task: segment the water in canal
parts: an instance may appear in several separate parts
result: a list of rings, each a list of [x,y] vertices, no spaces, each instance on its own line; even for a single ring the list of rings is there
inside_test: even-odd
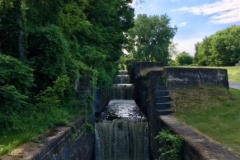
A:
[[[134,89],[134,85],[129,83],[129,77],[126,71],[119,71],[119,75],[116,76],[115,80],[115,84],[112,85],[111,90],[112,99],[109,103],[105,110],[96,118],[97,120],[95,124],[95,141],[96,139],[95,148],[95,159],[98,160],[149,160],[149,155],[148,124],[147,119],[143,113],[140,110],[133,99]]]

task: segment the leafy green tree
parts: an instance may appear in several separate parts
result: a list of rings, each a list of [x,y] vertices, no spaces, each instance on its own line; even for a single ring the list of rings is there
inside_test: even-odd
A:
[[[176,57],[176,61],[178,65],[189,65],[193,63],[193,57],[188,53],[184,51],[185,52],[179,53]]]
[[[203,40],[203,42],[199,44],[197,59],[198,57],[198,64],[201,65],[209,65],[210,63],[210,58],[211,54],[210,50],[211,44],[210,45],[211,39],[211,37],[205,37]]]
[[[198,41],[195,45],[195,51],[193,59],[193,63],[196,64],[198,63],[198,50],[200,43]]]
[[[33,75],[33,69],[32,69],[18,60],[9,56],[4,55],[0,54],[0,104],[1,102],[0,111],[0,126],[1,130],[0,132],[10,128],[13,124],[13,123],[10,118],[10,117],[14,113],[18,113],[18,114],[29,109],[30,108],[29,101],[29,96],[31,96],[31,91],[34,86],[33,81],[34,80]]]
[[[240,26],[234,26],[230,27],[220,31],[209,37],[205,37],[198,47],[197,54],[198,64],[201,65],[222,66],[231,66],[236,64],[240,59],[240,49],[239,42],[240,44],[240,39],[238,35],[240,34]]]
[[[98,81],[100,85],[107,85],[111,84],[114,77],[117,71],[118,61],[123,53],[122,49],[127,45],[127,39],[124,34],[127,30],[133,27],[134,21],[133,19],[134,15],[134,11],[129,4],[133,1],[129,0],[100,0],[98,1],[92,1],[86,9],[87,20],[93,25],[89,28],[89,32],[86,32],[77,36],[79,42],[83,43],[83,49],[81,53],[81,61],[86,62],[87,65],[92,67],[94,69],[98,69],[99,73]]]
[[[158,15],[150,16],[149,17],[145,14],[139,14],[135,20],[135,24],[134,28],[129,31],[129,37],[132,42],[132,46],[130,51],[128,52],[132,53],[135,59],[141,61],[159,61],[163,62],[167,64],[170,58],[169,49],[169,45],[171,44],[171,40],[174,36],[178,28],[174,27],[170,27],[170,20],[171,20],[167,15],[157,16]]]
[[[26,45],[25,40],[25,29],[22,10],[22,1],[20,0],[14,0],[10,1],[6,0],[2,0],[1,2],[0,0],[0,33],[1,37],[0,44],[0,50],[1,52],[12,56],[19,59],[24,60],[26,59],[26,55],[25,46]]]
[[[2,105],[0,108],[0,128],[21,129],[23,123],[21,116],[25,116],[31,113],[31,118],[41,123],[42,120],[37,115],[39,111],[49,120],[45,126],[51,126],[55,121],[47,114],[56,112],[63,108],[67,113],[69,108],[74,109],[78,101],[76,103],[77,86],[84,76],[91,76],[90,80],[93,85],[97,85],[101,87],[112,84],[113,80],[118,68],[118,63],[120,58],[123,54],[123,49],[128,46],[128,40],[125,33],[134,26],[134,10],[130,5],[133,0],[96,0],[98,1],[86,0],[82,1],[76,0],[0,0],[0,52],[6,55],[0,55],[0,67],[1,71],[0,79],[0,101]],[[21,62],[16,59],[24,60]],[[49,110],[50,105],[53,109]],[[26,107],[30,110],[25,111]]]
[[[63,36],[61,31],[60,28],[54,25],[48,25],[50,26],[36,28],[27,34],[29,34],[28,38],[29,44],[29,59],[31,64],[35,71],[35,83],[38,87],[38,91],[43,90],[44,90],[49,86],[51,86],[56,79],[60,76],[66,75],[66,56],[68,52],[68,46],[66,41]]]

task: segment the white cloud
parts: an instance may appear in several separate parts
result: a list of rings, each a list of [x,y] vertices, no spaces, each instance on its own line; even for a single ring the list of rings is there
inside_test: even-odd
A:
[[[240,21],[240,0],[220,0],[213,3],[209,3],[197,6],[189,7],[185,7],[173,10],[171,11],[183,12],[183,13],[187,12],[191,13],[195,15],[211,15],[209,23],[220,24],[224,24],[238,22]]]
[[[195,52],[195,45],[197,42],[201,42],[202,40],[202,38],[190,38],[188,39],[174,39],[173,41],[174,43],[178,43],[178,46],[177,44],[176,48],[178,51],[180,53],[184,51],[188,53],[193,56]]]
[[[185,26],[188,22],[183,22],[179,24],[178,23],[177,27],[181,27]]]

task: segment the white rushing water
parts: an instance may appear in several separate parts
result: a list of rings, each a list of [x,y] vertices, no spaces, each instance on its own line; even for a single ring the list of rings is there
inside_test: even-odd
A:
[[[148,124],[147,119],[143,113],[142,113],[137,105],[134,100],[134,85],[129,83],[129,76],[127,75],[127,71],[119,71],[119,75],[114,79],[116,84],[112,85],[111,90],[111,100],[105,110],[97,117],[96,116],[97,121],[95,124],[95,159],[98,160],[149,160],[149,145]]]
[[[148,123],[146,122],[136,122],[121,120],[117,119],[110,122],[102,122],[96,123],[96,130],[95,128],[96,134],[96,141],[95,152],[96,160],[147,160],[149,159],[148,150]]]

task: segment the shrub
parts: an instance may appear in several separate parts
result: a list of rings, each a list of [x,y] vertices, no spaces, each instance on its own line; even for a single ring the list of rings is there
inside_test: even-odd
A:
[[[20,114],[20,113],[30,109],[30,107],[28,104],[29,99],[30,91],[34,85],[33,82],[33,70],[26,65],[14,58],[13,57],[0,54],[0,105],[1,103],[0,110],[0,127],[2,130],[9,129],[11,128],[14,122],[10,118],[13,113],[15,113]]]
[[[172,134],[170,130],[164,130],[160,132],[159,133],[155,138],[156,139],[158,139],[162,146],[159,150],[160,154],[159,160],[179,160],[183,159],[183,155],[181,151],[182,151],[182,145],[183,139],[182,137],[178,135]]]

